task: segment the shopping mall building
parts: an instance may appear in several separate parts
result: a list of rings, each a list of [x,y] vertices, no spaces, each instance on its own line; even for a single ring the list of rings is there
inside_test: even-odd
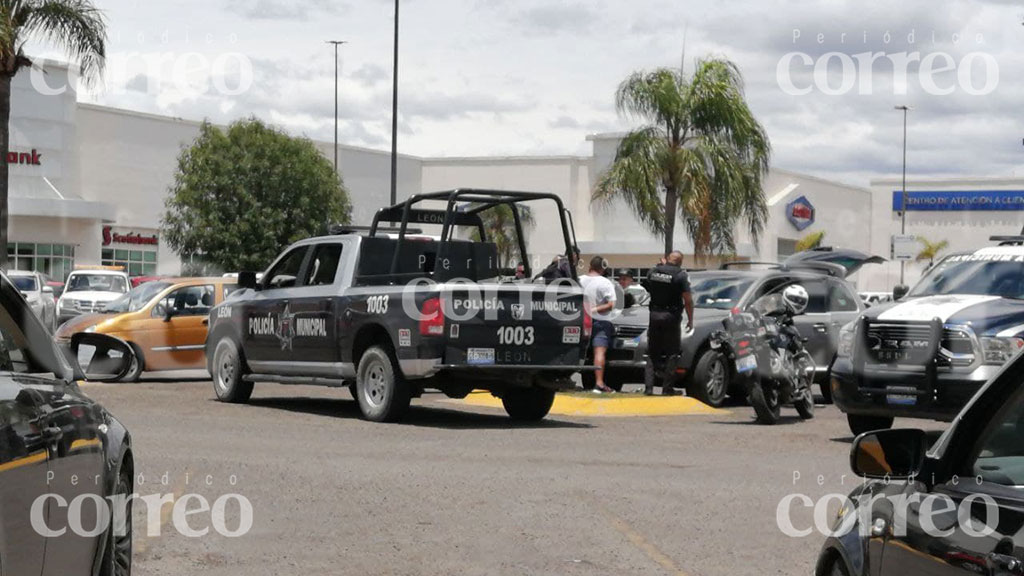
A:
[[[160,237],[160,220],[180,150],[198,135],[200,121],[150,115],[80,103],[68,84],[66,67],[48,62],[45,67],[46,90],[39,91],[24,71],[15,78],[12,97],[10,172],[10,249],[12,267],[39,270],[60,279],[75,265],[125,265],[133,275],[172,275],[180,272],[182,261]],[[588,136],[594,150],[587,156],[424,158],[403,155],[399,157],[398,190],[400,199],[417,192],[466,187],[546,191],[557,193],[574,214],[577,238],[584,255],[602,254],[616,267],[648,268],[660,254],[663,242],[642,229],[623,204],[593,205],[590,200],[592,185],[613,160],[620,134]],[[863,189],[773,167],[764,185],[771,215],[765,232],[756,245],[741,231],[738,257],[772,262],[793,252],[796,241],[808,233],[825,230],[828,245],[852,248],[889,257],[893,235],[900,233],[900,181],[888,178],[876,180]],[[1024,179],[961,178],[937,180],[908,180],[907,233],[950,242],[949,252],[985,246],[991,234],[1019,234],[1024,220]],[[352,198],[354,223],[368,223],[377,209],[385,204],[389,195],[390,153],[343,145],[339,151],[339,169]],[[557,252],[562,240],[555,211],[538,206],[529,241],[536,261],[543,264]],[[856,284],[863,290],[887,290],[899,280],[900,265],[892,262],[861,272]],[[680,226],[674,245],[685,252],[693,251]],[[909,263],[906,272],[909,281],[920,275],[924,265]],[[316,142],[327,158],[333,156],[332,143]]]

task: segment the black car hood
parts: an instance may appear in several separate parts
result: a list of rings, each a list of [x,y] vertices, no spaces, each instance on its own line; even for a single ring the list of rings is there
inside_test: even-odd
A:
[[[870,321],[929,321],[936,317],[945,324],[970,326],[978,336],[997,334],[1006,331],[1008,335],[1016,336],[1024,333],[1024,301],[984,295],[938,295],[910,298],[897,302],[874,306],[864,312]]]

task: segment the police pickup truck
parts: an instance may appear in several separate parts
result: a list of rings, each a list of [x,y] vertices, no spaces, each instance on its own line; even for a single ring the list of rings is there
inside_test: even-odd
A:
[[[1024,346],[1024,235],[992,238],[999,244],[972,253],[949,255],[930,269],[906,296],[893,303],[873,306],[841,330],[837,357],[831,372],[831,385],[834,402],[847,415],[851,430],[856,434],[891,427],[896,416],[951,421],[978,389]]]
[[[583,369],[590,325],[575,276],[548,285],[508,279],[498,267],[499,249],[483,223],[488,211],[500,210],[515,229],[517,258],[526,264],[525,278],[531,278],[520,211],[522,203],[555,202],[567,259],[577,253],[570,215],[556,195],[465,189],[414,196],[402,204],[380,210],[366,234],[345,233],[299,241],[284,251],[256,283],[254,273],[241,273],[239,284],[245,288],[211,311],[206,352],[216,394],[220,401],[242,403],[249,399],[255,381],[349,387],[366,419],[377,421],[399,420],[413,399],[430,387],[458,399],[477,388],[499,397],[513,420],[540,420],[548,414],[557,390],[574,386],[570,377]],[[409,226],[441,226],[440,236],[415,235]],[[400,228],[388,234],[379,224],[400,222]],[[445,209],[428,209],[442,201]]]

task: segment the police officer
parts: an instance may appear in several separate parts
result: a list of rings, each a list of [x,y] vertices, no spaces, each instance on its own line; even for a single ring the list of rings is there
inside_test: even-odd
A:
[[[676,251],[667,256],[666,262],[658,265],[649,272],[645,286],[650,294],[650,316],[648,334],[648,357],[645,372],[645,395],[653,395],[656,375],[660,373],[662,377],[662,394],[668,396],[680,394],[672,386],[681,346],[681,330],[682,316],[684,309],[688,319],[686,328],[688,332],[692,330],[694,315],[693,305],[688,275],[682,267],[683,257],[681,252]]]

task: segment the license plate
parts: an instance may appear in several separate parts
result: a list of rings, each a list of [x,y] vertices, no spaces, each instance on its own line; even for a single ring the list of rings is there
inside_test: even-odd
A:
[[[888,393],[886,397],[888,404],[893,405],[911,406],[916,405],[917,401],[916,388],[910,387],[890,387],[887,389]]]
[[[636,349],[639,345],[639,338],[632,339],[618,339],[616,344],[616,348],[621,349]]]
[[[736,359],[736,364],[737,372],[743,373],[755,370],[757,367],[757,361],[755,355],[750,355]]]
[[[467,363],[471,365],[493,365],[495,362],[495,350],[486,348],[469,348],[467,352]]]

